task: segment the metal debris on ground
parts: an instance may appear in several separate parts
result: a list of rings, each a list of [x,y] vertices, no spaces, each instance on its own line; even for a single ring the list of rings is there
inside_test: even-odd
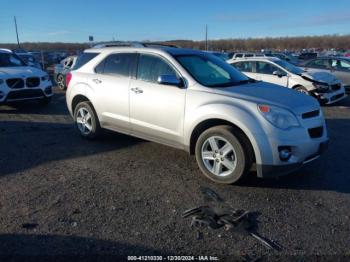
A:
[[[182,213],[183,218],[192,218],[191,223],[191,227],[197,230],[197,239],[202,239],[202,234],[200,230],[204,228],[215,229],[223,228],[227,231],[251,236],[258,241],[268,249],[281,250],[282,248],[280,245],[261,236],[257,232],[257,226],[258,222],[257,220],[258,212],[254,212],[242,210],[237,210],[228,205],[221,196],[211,189],[209,188],[202,188],[201,190],[204,200],[208,204],[186,210]]]

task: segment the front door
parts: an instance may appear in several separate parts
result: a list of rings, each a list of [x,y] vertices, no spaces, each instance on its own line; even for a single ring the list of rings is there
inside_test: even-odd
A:
[[[174,68],[169,62],[159,56],[146,54],[140,54],[139,57],[136,78],[131,80],[130,89],[130,118],[132,133],[136,135],[144,138],[161,142],[175,146],[182,145],[184,112],[185,106],[186,89],[175,86],[159,84],[157,81],[159,76],[164,75],[175,75],[179,77]]]
[[[285,87],[288,87],[288,76],[287,72],[286,72],[280,68],[268,62],[258,61],[256,63],[256,75],[258,79],[258,80],[262,80],[262,81],[271,83]]]

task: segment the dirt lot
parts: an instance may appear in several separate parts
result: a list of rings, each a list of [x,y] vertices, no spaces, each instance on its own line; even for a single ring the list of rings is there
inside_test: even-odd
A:
[[[263,180],[251,177],[237,185],[230,186],[214,184],[202,177],[193,157],[184,152],[154,143],[114,133],[107,133],[101,139],[92,142],[81,139],[74,129],[66,108],[64,93],[57,93],[50,105],[44,108],[32,103],[20,107],[0,106],[0,257],[13,256],[79,255],[83,260],[99,255],[106,259],[116,260],[131,255],[209,255],[228,260],[285,257],[295,260],[300,257],[315,258],[319,255],[328,260],[345,259],[344,255],[350,256],[350,172],[350,99],[334,106],[324,107],[331,142],[328,150],[322,158],[292,175],[277,179]],[[195,231],[191,230],[189,221],[182,218],[181,213],[186,209],[202,203],[200,189],[204,186],[214,189],[235,208],[260,212],[259,233],[283,246],[282,251],[270,251],[251,237],[227,233],[222,230],[215,231],[205,230],[203,239],[197,240]]]

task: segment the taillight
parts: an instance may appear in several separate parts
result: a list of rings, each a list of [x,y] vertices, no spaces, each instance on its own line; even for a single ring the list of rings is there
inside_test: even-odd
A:
[[[66,74],[66,86],[68,89],[69,85],[69,84],[72,78],[72,74],[70,72]]]

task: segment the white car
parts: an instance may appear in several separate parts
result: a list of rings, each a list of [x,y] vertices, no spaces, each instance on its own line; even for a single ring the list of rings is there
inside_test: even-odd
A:
[[[264,58],[252,57],[254,58],[238,59],[234,59],[227,61],[229,63],[252,79],[271,83],[294,89],[305,94],[314,96],[316,98],[323,104],[331,104],[340,101],[346,97],[345,90],[340,80],[328,73],[324,72],[308,72],[285,61],[274,57],[262,57]]]
[[[10,50],[4,49],[0,49],[0,104],[28,100],[37,100],[44,104],[48,104],[53,96],[52,88],[52,84],[48,74],[40,69],[28,66],[14,53]]]
[[[221,59],[211,54],[194,50],[168,47],[149,48],[145,47],[106,47],[86,50],[78,59],[74,70],[67,74],[67,86],[66,99],[68,110],[74,119],[76,127],[81,136],[90,139],[95,138],[100,132],[102,128],[116,131],[182,149],[196,155],[197,162],[203,174],[212,180],[221,183],[234,183],[246,174],[254,166],[259,177],[266,177],[286,174],[319,157],[326,147],[328,140],[327,130],[322,112],[316,99],[283,87],[250,79]]]

